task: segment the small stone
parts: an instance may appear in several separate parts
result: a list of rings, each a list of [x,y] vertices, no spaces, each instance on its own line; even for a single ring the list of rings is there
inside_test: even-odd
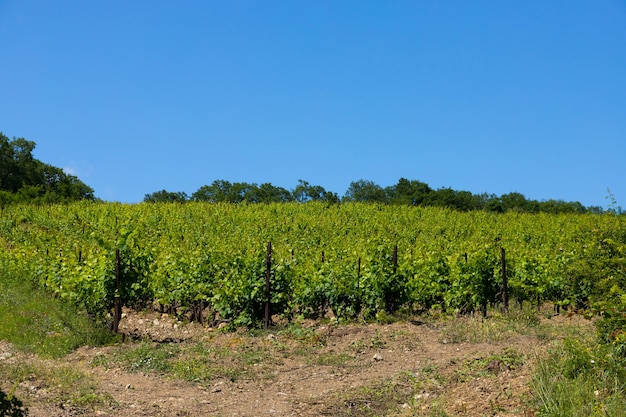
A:
[[[414,399],[418,400],[430,398],[430,394],[426,392],[422,392],[424,393],[416,394],[414,397]]]
[[[380,353],[377,353],[373,356],[372,360],[373,358],[373,360],[378,362],[383,360],[384,358]]]
[[[153,324],[154,326],[158,326],[160,322],[159,321],[158,319],[154,319]]]
[[[491,361],[487,366],[488,371],[492,372],[493,373],[497,373],[501,370],[502,366],[502,364],[499,360],[495,359]]]

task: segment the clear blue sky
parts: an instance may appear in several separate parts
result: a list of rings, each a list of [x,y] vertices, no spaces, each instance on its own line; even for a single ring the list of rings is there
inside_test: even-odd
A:
[[[608,187],[621,206],[626,206],[626,0],[425,1],[415,0],[154,1],[0,0],[0,132],[37,142],[36,158],[74,173],[106,201],[139,202],[148,193],[160,190],[193,192],[217,179],[274,185],[293,190],[300,178],[343,196],[352,181],[366,179],[384,187],[396,184],[401,177],[423,181],[434,187],[500,194],[517,191],[532,199],[560,199],[607,207]]]

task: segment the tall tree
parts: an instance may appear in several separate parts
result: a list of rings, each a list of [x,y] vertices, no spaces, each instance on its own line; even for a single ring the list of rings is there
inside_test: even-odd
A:
[[[23,202],[52,203],[65,202],[84,199],[95,200],[93,189],[85,184],[76,177],[66,173],[61,169],[35,159],[32,154],[36,144],[23,138],[15,138],[11,140],[0,132],[0,189],[3,193],[2,202]]]
[[[387,203],[387,196],[385,190],[380,186],[371,181],[362,179],[351,183],[344,197],[344,201],[365,202],[372,202]]]
[[[221,202],[227,202],[229,199],[229,195],[232,185],[230,182],[223,180],[216,180],[210,185],[205,185],[200,187],[197,191],[192,194],[191,199],[195,201],[202,201],[214,203]]]
[[[504,211],[522,211],[520,212],[528,211],[532,211],[530,203],[522,193],[516,192],[512,192],[507,194],[503,194],[501,197],[502,204]]]
[[[411,205],[415,206],[422,205],[427,200],[429,195],[433,190],[425,183],[415,180],[409,180],[401,177],[397,184],[393,187],[389,187],[387,190],[389,201],[394,204]]]
[[[309,182],[299,179],[298,184],[292,191],[293,199],[298,202],[303,203],[310,201],[320,201],[332,203],[339,203],[339,198],[336,193],[326,191],[322,186],[316,185],[311,185]]]
[[[263,183],[258,187],[256,192],[257,196],[257,201],[260,203],[277,203],[284,202],[293,201],[293,196],[289,191],[284,188],[275,186],[270,183]]]
[[[187,201],[189,196],[184,192],[170,192],[165,190],[158,191],[148,194],[146,194],[143,201],[151,203],[164,202],[172,203],[173,202],[179,203],[183,203]]]

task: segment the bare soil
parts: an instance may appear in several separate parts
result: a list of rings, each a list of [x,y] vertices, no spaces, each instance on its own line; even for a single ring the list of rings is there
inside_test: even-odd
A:
[[[389,324],[337,324],[331,321],[302,322],[301,334],[278,326],[270,331],[252,332],[242,329],[235,332],[226,332],[192,323],[185,324],[169,316],[156,313],[126,311],[120,327],[126,341],[114,346],[81,348],[60,360],[44,360],[17,351],[7,344],[0,344],[0,365],[28,361],[40,361],[50,367],[68,366],[85,374],[99,397],[110,399],[86,404],[63,403],[49,386],[44,390],[36,379],[15,386],[11,381],[0,381],[4,392],[11,391],[25,403],[32,417],[79,416],[346,416],[390,415],[395,416],[534,416],[530,380],[537,358],[543,355],[554,338],[538,336],[538,332],[512,332],[496,337],[477,337],[473,343],[472,330],[486,324],[479,318],[438,319],[425,322],[397,322]],[[134,370],[113,358],[142,344],[158,346],[175,346],[185,353],[194,346],[220,347],[225,354],[210,356],[218,369],[237,369],[232,375],[222,375],[194,382],[179,378],[169,372]],[[583,319],[562,317],[543,318],[541,325],[547,329],[573,325],[588,327],[592,325]],[[255,354],[242,359],[246,352]]]

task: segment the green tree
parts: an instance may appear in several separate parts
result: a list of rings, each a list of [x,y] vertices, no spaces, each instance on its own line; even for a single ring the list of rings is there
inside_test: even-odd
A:
[[[258,194],[257,196],[258,186],[254,183],[250,184],[245,182],[237,182],[232,184],[229,194],[229,202],[234,203],[240,203],[244,202],[251,203],[258,203]]]
[[[223,180],[216,180],[210,185],[205,185],[200,187],[197,191],[192,194],[191,199],[194,201],[201,201],[214,203],[223,202],[227,202],[229,198],[229,194],[232,187],[232,185],[230,182]]]
[[[529,202],[523,194],[516,192],[512,192],[507,194],[503,194],[501,197],[502,204],[504,211],[515,211],[528,212],[531,207]]]
[[[446,207],[452,209],[463,211],[476,210],[479,206],[478,200],[474,195],[467,191],[456,191],[450,188],[442,188],[430,193],[425,200],[425,205],[441,207]]]
[[[22,138],[15,138],[11,140],[0,132],[0,193],[1,191],[0,202],[4,204],[10,202],[58,203],[85,199],[90,200],[95,200],[93,190],[76,177],[66,173],[61,169],[35,159],[32,154],[36,143]]]
[[[299,179],[298,184],[292,191],[293,200],[302,203],[310,201],[320,201],[332,203],[339,203],[339,198],[336,193],[326,191],[322,186],[316,185],[311,185],[309,182]]]
[[[216,180],[210,185],[205,185],[199,188],[196,192],[192,194],[192,200],[197,201],[201,201],[213,203],[226,202],[236,203],[242,201],[243,197],[240,191],[237,190],[241,188],[241,186],[235,187],[235,185],[228,181],[224,180]]]
[[[252,184],[241,182],[231,183],[225,180],[216,180],[210,185],[204,185],[191,195],[191,200],[196,201],[201,201],[215,203],[221,202],[238,203],[246,202],[249,203],[255,203],[259,202],[259,188],[256,184]],[[267,191],[267,185],[264,190]]]
[[[362,179],[355,182],[352,181],[344,197],[344,201],[365,202],[372,202],[385,203],[388,201],[386,191],[380,186],[371,181]]]
[[[189,196],[184,192],[171,192],[164,190],[151,193],[144,196],[144,202],[156,203],[159,202],[170,202],[183,203],[187,201]]]
[[[256,190],[256,201],[260,203],[277,203],[284,202],[293,201],[293,197],[291,193],[284,188],[275,186],[270,183],[262,183]]]
[[[555,214],[564,213],[579,213],[579,214],[587,212],[585,208],[581,203],[577,202],[566,202],[562,200],[557,200],[552,199],[536,203],[538,211]]]
[[[417,206],[422,205],[433,191],[428,184],[415,180],[409,180],[401,177],[398,182],[394,187],[390,187],[387,192],[391,203],[397,204]]]

